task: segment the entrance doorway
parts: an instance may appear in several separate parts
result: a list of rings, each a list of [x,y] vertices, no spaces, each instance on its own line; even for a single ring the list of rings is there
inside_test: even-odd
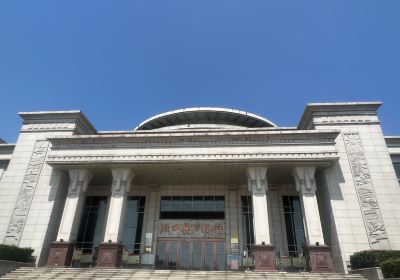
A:
[[[223,239],[218,239],[214,240],[208,239],[185,239],[176,238],[172,239],[161,239],[158,244],[157,267],[161,269],[171,269],[194,270],[217,270],[221,271],[225,270],[225,243]]]

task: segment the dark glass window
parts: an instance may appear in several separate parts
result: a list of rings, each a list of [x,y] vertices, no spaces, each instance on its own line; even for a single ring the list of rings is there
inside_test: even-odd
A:
[[[192,197],[189,197],[185,196],[187,197],[182,197],[182,211],[184,212],[189,211],[193,211],[193,202]]]
[[[398,180],[400,180],[400,162],[397,162],[393,163],[395,170]]]
[[[144,213],[145,203],[145,196],[129,196],[127,200],[125,211],[125,216],[124,220],[123,229],[122,243],[130,253],[139,254],[140,250],[142,231]]]
[[[242,214],[242,231],[244,243],[244,250],[248,250],[247,251],[249,257],[251,254],[251,250],[252,246],[254,243],[254,239],[253,218],[253,213],[252,200],[251,196],[242,196],[241,198]]]
[[[225,205],[225,200],[224,196],[162,196],[160,204],[160,219],[224,219]]]
[[[298,256],[300,251],[302,251],[305,244],[305,237],[301,207],[300,200],[298,196],[283,196],[283,204],[285,220],[287,236],[289,256]]]
[[[107,197],[103,196],[87,196],[85,199],[85,203],[83,209],[80,226],[79,227],[78,236],[76,244],[81,248],[82,248],[84,253],[92,253],[93,249],[98,247],[99,243],[103,242],[104,234],[104,229],[106,222],[106,213]]]
[[[204,209],[204,200],[202,196],[195,196],[197,197],[193,197],[193,211],[203,211]]]

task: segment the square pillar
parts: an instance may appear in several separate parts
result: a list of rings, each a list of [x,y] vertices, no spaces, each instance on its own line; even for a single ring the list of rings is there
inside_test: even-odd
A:
[[[100,244],[97,262],[97,267],[120,267],[122,248],[121,239],[122,241],[122,230],[125,214],[127,195],[130,189],[131,182],[134,176],[133,172],[127,168],[116,168],[111,170],[113,178],[112,188],[112,192],[105,233],[104,243]]]
[[[330,247],[324,244],[324,240],[316,195],[315,170],[317,169],[313,166],[298,166],[293,169],[292,174],[295,180],[296,189],[300,194],[300,198],[305,231],[306,242],[305,251],[307,258],[310,272],[334,272]]]
[[[62,267],[69,266],[71,261],[73,247],[77,237],[77,233],[82,213],[85,197],[85,193],[87,190],[88,185],[93,176],[87,169],[69,169],[70,182],[61,222],[56,241],[51,244],[50,251],[47,263],[48,266],[55,266]]]
[[[255,266],[255,271],[276,271],[275,252],[275,248],[271,245],[271,241],[269,229],[268,212],[268,207],[267,203],[266,190],[268,190],[267,177],[266,179],[267,167],[249,167],[247,170],[248,187],[249,191],[252,195],[253,217],[253,224],[255,239],[255,243],[252,248]]]

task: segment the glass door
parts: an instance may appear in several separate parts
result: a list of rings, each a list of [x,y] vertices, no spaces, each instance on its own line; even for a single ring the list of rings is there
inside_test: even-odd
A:
[[[225,245],[223,241],[219,241],[221,242],[215,242],[216,250],[216,270],[220,271],[224,271],[225,269],[226,264],[225,262],[226,258],[225,251]]]
[[[225,248],[225,242],[222,240],[194,239],[196,240],[184,239],[177,239],[170,240],[160,240],[158,246],[157,267],[161,269],[182,269],[184,270],[188,269],[195,270],[216,270],[221,271],[225,270],[226,261]]]
[[[168,259],[168,269],[177,269],[178,265],[178,241],[171,241],[169,242],[168,243],[168,255],[167,253]]]
[[[202,269],[203,265],[203,245],[202,241],[191,241],[192,244],[191,259],[192,262],[191,269],[195,270],[199,270]]]
[[[190,242],[186,240],[182,240],[180,243],[180,247],[179,262],[179,268],[184,269],[189,269],[190,259]]]
[[[204,269],[207,270],[211,270],[224,271],[225,269],[225,245],[223,241],[204,241]]]
[[[156,261],[156,263],[157,267],[165,269],[177,269],[178,265],[178,241],[160,241],[158,245],[157,263]]]
[[[163,241],[160,241],[158,245],[158,251],[157,266],[161,268],[167,267],[167,242]]]

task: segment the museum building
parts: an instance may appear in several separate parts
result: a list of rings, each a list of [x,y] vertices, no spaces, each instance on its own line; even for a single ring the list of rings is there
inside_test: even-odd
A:
[[[0,240],[5,244],[33,248],[38,266],[71,266],[76,261],[99,267],[153,267],[157,269],[225,270],[248,266],[260,271],[278,270],[282,259],[294,261],[305,260],[305,269],[314,272],[348,272],[350,255],[356,252],[369,249],[400,249],[400,137],[384,137],[377,114],[380,102],[353,102],[349,103],[308,103],[297,127],[280,127],[266,118],[246,112],[231,109],[202,107],[170,111],[147,119],[131,131],[97,131],[81,111],[24,112],[19,114],[23,121],[16,144],[0,143]]]

